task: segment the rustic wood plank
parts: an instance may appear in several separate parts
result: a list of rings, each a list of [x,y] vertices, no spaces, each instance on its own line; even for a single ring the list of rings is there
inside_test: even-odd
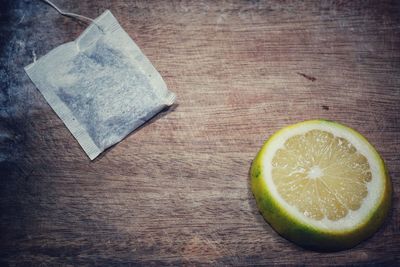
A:
[[[24,73],[22,67],[32,62],[34,52],[39,58],[54,47],[77,37],[87,25],[58,15],[54,10],[39,1],[10,1],[1,4],[0,31],[0,77],[1,83],[0,136],[0,261],[1,265],[140,265],[316,265],[397,265],[400,260],[399,218],[400,132],[400,3],[396,1],[171,1],[87,1],[69,0],[56,2],[66,10],[93,17],[110,8],[125,29],[159,70],[168,85],[178,96],[178,104],[160,115],[92,162],[88,158]],[[385,224],[373,237],[350,250],[326,254],[303,250],[275,233],[258,212],[250,190],[248,172],[253,158],[265,139],[280,127],[311,118],[324,118],[339,121],[360,131],[373,143],[386,161],[394,186],[393,209]]]

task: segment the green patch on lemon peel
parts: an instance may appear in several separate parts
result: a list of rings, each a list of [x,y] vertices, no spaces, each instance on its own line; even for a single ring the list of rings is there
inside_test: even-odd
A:
[[[382,224],[390,208],[392,186],[384,162],[372,145],[360,134],[349,127],[328,120],[310,120],[286,127],[278,131],[267,140],[257,155],[252,164],[250,173],[251,177],[251,187],[261,214],[280,235],[306,248],[323,251],[335,251],[350,248],[372,235]]]

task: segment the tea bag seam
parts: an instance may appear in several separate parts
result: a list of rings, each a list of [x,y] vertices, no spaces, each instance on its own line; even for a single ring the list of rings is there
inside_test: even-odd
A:
[[[86,35],[84,31],[83,33],[73,42],[75,42],[77,46],[79,51],[85,50],[89,48],[92,45],[97,42],[100,37],[101,39],[101,35],[99,36],[91,42],[85,45],[84,49],[83,50],[79,44],[81,39],[79,37],[80,37],[84,38]],[[110,27],[106,28],[102,34],[105,36],[108,34],[110,34],[120,29],[121,28],[117,26],[121,26],[117,23],[113,23]]]
[[[46,86],[40,86],[40,91],[46,100],[50,104],[51,102],[51,107],[61,119],[66,127],[68,128],[71,133],[77,140],[81,140],[79,143],[83,150],[86,152],[90,159],[93,159],[102,152],[98,147],[92,140],[89,135],[86,128],[81,125],[80,124],[72,113],[69,107],[68,107],[61,100],[51,89]],[[36,75],[36,69],[25,69],[33,81],[37,82]]]
[[[76,44],[78,51],[84,50],[88,48],[94,43],[101,37],[100,33],[96,32],[96,38],[92,40],[93,41],[88,44],[86,44],[81,46],[81,44],[89,34],[93,33],[95,24],[91,24],[80,34],[78,38],[73,41]],[[108,10],[107,10],[97,18],[93,21],[98,25],[102,25],[104,28],[101,33],[105,36],[108,32],[107,26],[106,28],[103,24],[103,20],[112,13]]]

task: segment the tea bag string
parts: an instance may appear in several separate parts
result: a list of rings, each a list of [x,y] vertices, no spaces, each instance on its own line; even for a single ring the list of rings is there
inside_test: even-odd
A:
[[[68,12],[66,12],[62,10],[58,7],[52,2],[49,0],[41,0],[44,2],[48,4],[52,7],[59,13],[64,16],[77,18],[77,19],[89,21],[95,25],[104,33],[103,29],[95,22],[95,20],[85,16],[74,13]]]

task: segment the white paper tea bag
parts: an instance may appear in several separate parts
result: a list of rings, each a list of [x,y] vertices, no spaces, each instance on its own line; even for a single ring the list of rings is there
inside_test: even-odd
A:
[[[176,96],[168,90],[161,76],[135,43],[121,27],[111,12],[107,10],[99,17],[73,42],[64,44],[56,48],[38,60],[25,67],[25,71],[53,109],[62,120],[77,140],[90,159],[96,158],[102,151],[121,140],[165,107],[173,104]]]

